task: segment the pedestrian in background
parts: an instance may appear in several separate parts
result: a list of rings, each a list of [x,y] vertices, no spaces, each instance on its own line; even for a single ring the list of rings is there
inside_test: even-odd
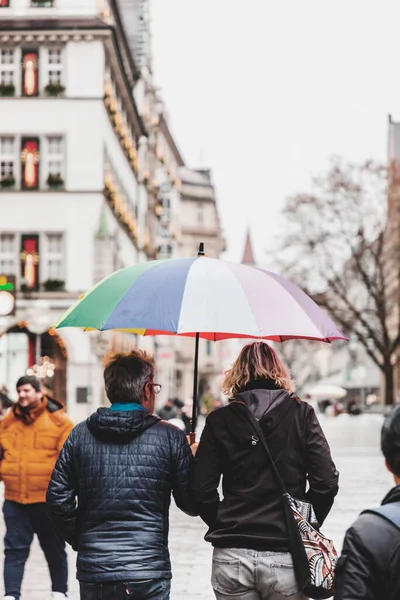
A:
[[[46,498],[64,539],[78,551],[77,574],[82,600],[152,599],[167,600],[170,596],[171,569],[168,546],[169,512],[171,491],[178,507],[188,514],[194,514],[189,494],[189,476],[193,458],[184,432],[153,414],[155,397],[162,387],[154,382],[154,360],[144,352],[136,351],[126,354],[116,354],[107,365],[104,372],[105,389],[111,404],[111,408],[102,408],[74,428],[65,445],[55,468]]]
[[[47,487],[55,464],[62,447],[73,425],[67,416],[62,403],[53,399],[49,400],[43,395],[40,380],[33,376],[24,376],[17,381],[18,402],[12,406],[0,423],[0,472],[4,485],[4,498],[3,511],[6,528],[4,544],[5,553],[4,570],[5,599],[10,600],[19,600],[21,591],[21,586],[25,565],[33,538],[36,533],[48,564],[52,583],[52,600],[66,598],[68,572],[66,555],[64,542],[54,526],[45,503]]]
[[[280,490],[262,445],[254,434],[254,429],[242,411],[250,411],[258,421],[268,445],[270,453],[289,493],[297,499],[311,502],[320,525],[330,510],[338,490],[338,473],[332,460],[329,447],[312,407],[292,395],[293,383],[285,367],[274,350],[264,342],[256,342],[243,348],[232,368],[226,374],[222,390],[231,397],[228,405],[214,411],[208,417],[196,452],[192,488],[199,514],[209,527],[205,537],[214,547],[212,567],[212,585],[217,599],[278,600],[290,596],[291,600],[302,600],[306,597],[300,592],[294,571]],[[219,498],[218,489],[222,474],[223,500]],[[307,480],[310,487],[306,493]]]
[[[400,406],[397,406],[390,415],[386,417],[381,434],[381,446],[387,469],[392,473],[396,486],[391,489],[383,500],[381,508],[364,511],[346,533],[342,553],[337,565],[335,580],[335,600],[399,600],[400,596],[400,442]]]
[[[161,419],[166,420],[174,419],[178,417],[178,410],[172,398],[169,398],[163,406],[158,412],[158,415]]]
[[[188,435],[191,430],[191,424],[190,407],[183,401],[178,398],[174,398],[174,404],[177,409],[178,413],[178,418],[181,419],[184,425],[185,431]]]
[[[7,388],[3,385],[0,389],[0,420],[4,417],[8,410],[8,409],[12,407],[14,403],[13,402],[9,397]]]

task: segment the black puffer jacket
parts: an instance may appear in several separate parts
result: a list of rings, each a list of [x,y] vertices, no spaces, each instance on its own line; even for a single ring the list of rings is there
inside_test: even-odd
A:
[[[400,600],[400,531],[396,526],[382,517],[372,513],[366,512],[361,514],[346,534],[342,552],[337,565],[335,579],[335,600]],[[390,491],[381,504],[400,502],[400,484]]]
[[[199,514],[209,526],[205,539],[217,547],[239,547],[258,550],[289,551],[289,546],[280,491],[261,443],[254,443],[254,430],[243,413],[248,408],[236,403],[231,404],[215,411],[208,416],[196,455],[192,483],[192,487]],[[313,505],[320,524],[326,518],[338,489],[338,474],[332,461],[329,447],[312,407],[304,402],[298,401],[282,389],[262,389],[274,386],[272,382],[260,380],[252,383],[253,389],[240,394],[235,398],[246,404],[258,420],[268,444],[272,456],[289,493],[299,499],[308,499]],[[217,489],[222,474],[223,498],[221,502]],[[309,491],[305,493],[308,479]]]
[[[165,578],[171,578],[170,561],[168,547],[169,510],[171,490],[178,507],[189,514],[194,514],[189,495],[189,473],[192,462],[192,455],[184,433],[175,427],[144,411],[117,412],[102,407],[86,421],[76,426],[66,441],[56,465],[48,488],[47,499],[56,524],[66,541],[78,550],[77,577],[80,581],[91,582]]]

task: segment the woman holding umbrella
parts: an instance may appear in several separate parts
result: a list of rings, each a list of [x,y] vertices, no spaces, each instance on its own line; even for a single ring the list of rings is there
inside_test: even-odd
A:
[[[289,596],[293,600],[302,600],[306,597],[299,589],[294,571],[279,488],[263,448],[244,411],[249,411],[258,422],[268,445],[271,456],[288,491],[294,498],[310,502],[320,526],[328,514],[338,491],[338,473],[332,460],[329,447],[312,407],[293,395],[293,383],[285,367],[274,350],[264,342],[255,342],[244,347],[230,370],[226,372],[223,391],[231,397],[229,404],[209,415],[197,450],[192,485],[199,513],[209,528],[205,537],[214,547],[212,570],[212,585],[217,599],[276,600]],[[223,499],[219,498],[218,487],[222,475]],[[310,487],[306,493],[307,480]]]

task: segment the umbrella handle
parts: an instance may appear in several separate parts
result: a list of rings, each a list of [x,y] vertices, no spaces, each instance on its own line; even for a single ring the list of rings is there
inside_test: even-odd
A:
[[[190,431],[192,432],[189,432],[189,445],[192,446],[196,441],[196,435],[194,431]]]

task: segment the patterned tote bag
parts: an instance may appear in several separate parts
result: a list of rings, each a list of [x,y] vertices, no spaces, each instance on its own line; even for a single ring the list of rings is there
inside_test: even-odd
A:
[[[338,557],[333,542],[319,532],[319,527],[311,503],[293,498],[287,491],[284,483],[272,458],[264,436],[258,422],[244,403],[234,401],[230,404],[240,404],[244,407],[241,412],[247,419],[255,430],[261,443],[265,450],[282,495],[283,506],[287,527],[291,555],[292,555],[295,573],[301,591],[310,598],[316,600],[322,600],[332,597],[334,593],[334,571]]]

